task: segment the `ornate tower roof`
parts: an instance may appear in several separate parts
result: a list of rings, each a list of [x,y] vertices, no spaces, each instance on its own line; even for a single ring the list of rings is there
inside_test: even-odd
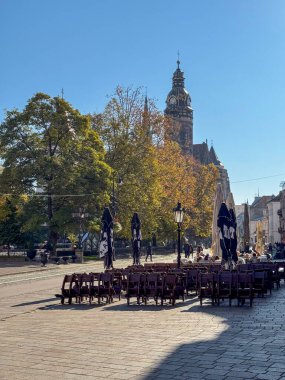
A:
[[[174,116],[185,115],[192,115],[191,98],[189,94],[185,88],[184,81],[184,74],[182,70],[181,72],[180,66],[180,62],[181,61],[177,60],[177,68],[173,74],[172,83],[172,88],[167,97],[166,103],[167,105],[165,112],[168,115]]]

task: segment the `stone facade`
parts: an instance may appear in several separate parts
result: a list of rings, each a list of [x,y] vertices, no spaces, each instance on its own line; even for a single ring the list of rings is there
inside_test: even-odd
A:
[[[280,234],[278,230],[280,226],[279,224],[279,220],[278,211],[280,208],[280,194],[274,198],[270,201],[269,201],[267,205],[268,213],[268,242],[273,244],[276,242],[280,242]]]
[[[283,189],[280,193],[280,209],[278,213],[279,217],[280,227],[279,225],[280,241],[285,244],[285,188],[283,188]]]

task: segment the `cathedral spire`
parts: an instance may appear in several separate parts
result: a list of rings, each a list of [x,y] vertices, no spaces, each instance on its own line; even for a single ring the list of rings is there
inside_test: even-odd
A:
[[[146,134],[150,139],[151,137],[151,130],[150,119],[148,103],[148,99],[147,95],[145,95],[144,108],[142,116],[142,123],[145,129],[146,133]]]
[[[148,111],[148,99],[147,95],[145,95],[144,110],[145,113],[148,113],[149,109]]]
[[[193,142],[193,111],[191,105],[191,99],[189,94],[185,88],[184,81],[184,74],[180,67],[180,61],[178,56],[177,64],[177,68],[173,74],[172,81],[172,88],[168,94],[166,101],[166,105],[165,114],[173,120],[173,125],[175,125],[176,133],[176,137],[173,139],[178,142],[181,148],[184,153],[192,154]]]

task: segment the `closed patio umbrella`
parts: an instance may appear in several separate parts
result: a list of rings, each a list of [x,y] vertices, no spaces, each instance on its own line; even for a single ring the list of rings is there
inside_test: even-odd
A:
[[[220,208],[224,198],[221,184],[219,182],[217,185],[215,197],[214,202],[213,214],[212,225],[212,238],[211,251],[214,256],[216,256],[216,255],[220,257],[222,256],[222,250],[221,252],[220,242],[219,231],[217,225],[217,221]]]
[[[226,202],[225,202],[228,208],[228,210],[232,209],[235,210],[235,204],[232,192],[229,192],[226,199]]]
[[[222,249],[222,256],[223,262],[231,262],[230,240],[230,227],[231,217],[228,209],[225,203],[223,202],[220,207],[219,213],[218,216],[217,224],[219,232],[221,251]]]
[[[250,252],[249,251],[250,235],[250,231],[249,220],[250,222],[249,215],[249,210],[248,205],[249,204],[245,203],[244,208],[244,214],[243,231],[244,231],[243,244],[246,253]]]
[[[236,218],[235,214],[234,209],[230,208],[229,212],[230,214],[230,227],[229,231],[230,235],[230,247],[231,257],[234,262],[237,263],[238,259],[237,254],[237,235],[236,231],[237,227]]]
[[[108,207],[105,207],[101,220],[102,226],[102,228],[100,236],[99,255],[101,258],[104,257],[104,267],[107,269],[113,268],[113,262],[115,259],[115,255],[113,237],[113,218]]]
[[[140,257],[141,241],[142,237],[141,232],[141,223],[139,217],[137,213],[134,213],[131,222],[132,241],[133,249],[133,264],[136,265],[140,265]]]

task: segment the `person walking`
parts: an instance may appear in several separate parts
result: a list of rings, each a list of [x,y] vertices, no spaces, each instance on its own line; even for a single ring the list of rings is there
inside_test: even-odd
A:
[[[194,257],[194,250],[192,244],[190,244],[189,247],[189,258],[191,254],[192,256],[192,261]]]
[[[46,242],[45,240],[43,248],[44,250],[41,254],[41,262],[43,267],[45,267],[48,261],[48,257],[50,252],[50,245],[47,240]]]
[[[146,258],[145,260],[147,263],[148,257],[150,257],[150,261],[152,262],[152,246],[150,242],[147,247]]]
[[[185,258],[189,258],[190,252],[190,247],[188,243],[186,243],[185,242],[184,247]]]

